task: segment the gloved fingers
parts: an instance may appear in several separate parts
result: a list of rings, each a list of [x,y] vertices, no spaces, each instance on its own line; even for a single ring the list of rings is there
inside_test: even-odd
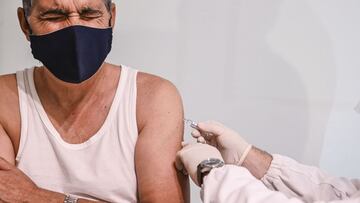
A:
[[[193,138],[198,139],[201,137],[202,137],[206,140],[210,140],[214,135],[213,133],[207,132],[199,132],[201,131],[194,129],[196,130],[193,130],[191,134]]]
[[[176,156],[175,162],[175,166],[178,171],[180,171],[184,168],[183,164],[181,160],[180,152],[178,152]]]
[[[185,175],[189,175],[188,174],[185,167],[184,167],[183,163],[181,159],[181,155],[179,151],[176,156],[175,162],[175,166],[178,171]]]
[[[201,136],[197,138],[197,143],[207,144],[206,143],[206,141],[204,137]]]
[[[197,138],[201,137],[201,133],[197,130],[193,130],[191,133],[192,137],[196,139]]]
[[[225,129],[225,125],[224,127],[221,123],[214,121],[206,121],[204,122],[199,122],[198,125],[199,129],[204,132],[202,133],[204,134],[208,133],[207,136],[210,136],[212,134],[219,135],[223,134],[223,133]]]
[[[206,144],[208,142],[206,141],[212,140],[210,139],[214,136],[212,135],[214,134],[208,133],[207,132],[202,134],[197,130],[195,130],[191,133],[193,138],[197,139],[197,142],[200,143]]]

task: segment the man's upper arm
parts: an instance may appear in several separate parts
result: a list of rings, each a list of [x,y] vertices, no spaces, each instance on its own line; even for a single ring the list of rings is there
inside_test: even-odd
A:
[[[15,156],[13,146],[11,141],[9,137],[5,131],[1,124],[0,125],[0,157],[5,159],[6,160],[10,163],[15,165]]]
[[[11,75],[6,75],[0,76],[0,156],[9,162],[15,165],[15,154],[14,150],[13,143],[10,138],[10,135],[7,130],[9,130],[12,127],[18,125],[13,125],[17,120],[17,113],[13,107],[18,104],[17,93],[17,89],[15,75],[13,74]],[[5,129],[8,127],[9,129]]]
[[[188,177],[177,172],[175,168],[174,163],[177,151],[181,148],[181,143],[183,139],[183,110],[181,98],[177,90],[170,82],[160,79],[156,79],[146,88],[138,88],[138,116],[139,136],[138,141],[136,146],[135,159],[138,184],[139,198],[140,202],[189,202],[189,188]]]

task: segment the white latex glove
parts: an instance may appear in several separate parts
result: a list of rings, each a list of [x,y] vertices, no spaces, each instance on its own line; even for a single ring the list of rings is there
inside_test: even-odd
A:
[[[189,174],[191,178],[196,185],[200,186],[197,179],[197,167],[201,162],[210,158],[215,158],[219,159],[223,161],[222,157],[220,153],[216,148],[206,144],[199,143],[195,143],[193,144],[184,144],[182,149],[177,153],[175,165],[176,165],[177,170],[184,172],[185,171]]]
[[[239,134],[220,123],[215,121],[208,121],[204,122],[199,122],[198,125],[199,130],[194,130],[191,135],[196,138],[199,143],[206,143],[211,145],[217,148],[220,152],[225,161],[226,164],[232,164],[236,165],[241,166],[252,146],[243,139]]]

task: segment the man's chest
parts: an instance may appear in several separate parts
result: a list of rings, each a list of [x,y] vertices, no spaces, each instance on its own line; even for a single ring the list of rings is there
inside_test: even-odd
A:
[[[47,111],[47,115],[53,126],[65,142],[72,144],[78,144],[82,143],[86,141],[96,134],[106,121],[108,115],[110,110],[111,102],[101,101],[96,102],[90,102],[86,104],[80,109],[75,109],[72,111],[64,111],[60,108],[49,108],[49,111]]]

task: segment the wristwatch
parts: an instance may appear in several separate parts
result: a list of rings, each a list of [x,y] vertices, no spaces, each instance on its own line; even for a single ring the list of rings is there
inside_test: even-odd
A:
[[[212,169],[217,168],[224,166],[224,162],[222,160],[215,158],[210,158],[203,161],[198,165],[197,170],[197,176],[198,182],[200,186],[203,184],[203,178],[208,174],[209,174]]]
[[[78,201],[78,199],[77,198],[70,195],[66,195],[65,200],[64,198],[64,203],[77,203]]]

